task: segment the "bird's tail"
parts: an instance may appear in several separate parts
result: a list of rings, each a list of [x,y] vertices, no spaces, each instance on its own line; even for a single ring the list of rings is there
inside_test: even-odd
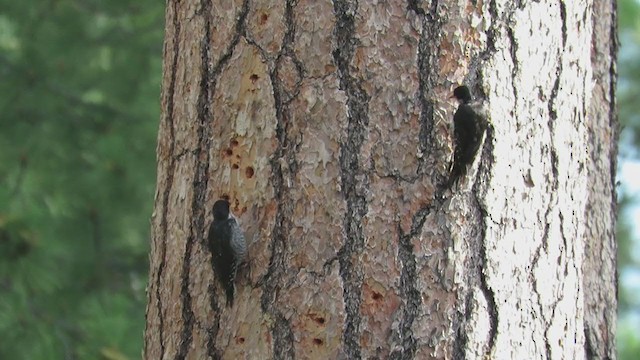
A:
[[[460,166],[456,164],[452,167],[446,187],[447,189],[451,189],[456,182],[462,177],[466,174],[466,166]]]
[[[227,302],[226,303],[227,307],[233,307],[234,297],[234,285],[230,286],[225,289]]]

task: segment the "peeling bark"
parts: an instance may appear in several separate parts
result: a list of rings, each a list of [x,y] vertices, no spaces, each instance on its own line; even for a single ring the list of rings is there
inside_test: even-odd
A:
[[[296,0],[172,1],[167,2],[162,111],[158,139],[158,184],[153,215],[144,355],[145,359],[334,359],[615,358],[615,165],[617,132],[614,91],[616,75],[615,3],[589,1],[417,1],[365,2]],[[224,307],[224,295],[215,279],[205,240],[214,201],[228,196],[249,242],[249,264],[240,270],[234,307]],[[449,98],[452,88],[463,82],[486,104],[490,125],[481,151],[466,177],[450,191],[445,184],[452,153],[451,123],[456,104]]]

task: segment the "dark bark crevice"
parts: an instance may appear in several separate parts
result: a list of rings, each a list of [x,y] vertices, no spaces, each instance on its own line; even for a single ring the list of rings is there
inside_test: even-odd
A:
[[[499,317],[498,308],[495,298],[495,292],[488,283],[487,266],[489,258],[486,241],[487,233],[487,227],[486,220],[491,220],[485,201],[485,196],[492,172],[492,167],[495,162],[494,145],[494,136],[493,129],[490,125],[486,132],[486,137],[482,149],[481,159],[478,171],[479,175],[474,183],[472,192],[475,205],[474,206],[478,211],[476,224],[478,232],[476,235],[471,237],[470,247],[471,253],[480,254],[472,263],[470,269],[470,276],[479,281],[478,285],[487,304],[487,310],[490,324],[487,344],[485,348],[485,355],[489,357],[493,350],[498,332]],[[467,301],[466,306],[472,306]]]
[[[585,321],[584,327],[585,341],[584,345],[585,355],[585,359],[594,359],[598,358],[597,354],[592,343],[592,339],[590,335],[590,326]]]
[[[510,52],[513,69],[512,68],[511,78],[512,92],[515,102],[513,107],[517,107],[519,98],[518,93],[518,86],[515,80],[518,78],[519,68],[519,62],[517,56],[518,47],[518,43],[515,35],[511,27],[507,26],[506,29],[507,36],[509,40],[510,46]],[[517,125],[517,119],[516,122]]]
[[[494,144],[495,139],[493,125],[489,122],[487,127],[483,144],[478,155],[480,159],[477,174],[470,193],[462,195],[470,197],[471,211],[468,215],[468,224],[474,224],[470,228],[466,239],[470,254],[475,254],[464,263],[466,276],[465,282],[467,286],[463,294],[464,302],[462,306],[463,311],[455,321],[454,328],[458,333],[453,345],[454,358],[466,358],[469,337],[465,326],[472,321],[473,311],[473,293],[475,288],[479,289],[487,304],[487,314],[489,318],[489,330],[484,351],[486,356],[490,356],[495,344],[498,331],[499,317],[498,308],[495,298],[495,293],[489,284],[487,272],[487,265],[489,261],[486,242],[487,232],[487,221],[493,222],[487,208],[484,198],[491,180],[493,163],[495,163]],[[471,62],[475,64],[470,71],[469,77],[471,79],[481,75],[480,63],[482,59],[488,59],[494,50],[493,45],[495,39],[490,39],[485,50],[478,57]],[[494,35],[498,33],[494,20],[488,32]]]
[[[553,122],[557,121],[556,102],[560,85],[560,79],[563,71],[562,54],[560,54],[556,70],[556,77],[548,103],[548,109],[550,116],[549,128],[553,128]],[[559,1],[559,6],[562,24],[561,26],[562,46],[561,50],[563,51],[566,45],[567,34],[566,15],[566,6],[563,1]],[[558,174],[557,163],[557,155],[555,154],[555,150],[552,146],[552,163],[554,175],[556,178]]]
[[[211,104],[214,88],[214,73],[210,67],[211,57],[210,42],[211,44],[212,8],[212,4],[210,0],[203,0],[201,3],[201,14],[204,18],[205,33],[201,46],[201,76],[200,89],[197,107],[198,111],[199,131],[207,130],[206,133],[200,134],[198,152],[197,157],[200,166],[208,154],[210,147],[210,124],[213,119]],[[207,290],[214,315],[211,325],[207,327],[207,353],[211,359],[221,359],[220,351],[215,347],[215,342],[219,329],[221,307],[218,303],[216,295],[216,284],[214,280],[214,284],[209,284]],[[201,225],[199,222],[198,226],[202,226],[196,234],[204,236],[204,217],[206,213],[203,200],[202,206],[199,211],[198,218],[203,220]],[[208,173],[208,166],[209,162],[206,158],[206,168],[204,172],[205,177]],[[204,190],[208,189],[208,184],[204,184]],[[183,344],[187,345],[189,342],[185,341]],[[186,355],[188,348],[184,348]],[[204,243],[204,238],[199,242]],[[203,135],[207,139],[202,139]],[[197,176],[201,175],[198,171]],[[191,216],[195,217],[195,213]],[[191,328],[193,332],[193,324]]]
[[[271,180],[274,189],[275,201],[277,205],[276,217],[271,240],[268,248],[271,255],[267,272],[259,282],[263,289],[263,294],[261,298],[261,310],[273,319],[270,330],[273,341],[272,347],[274,359],[295,359],[294,337],[293,330],[290,322],[276,304],[280,292],[283,286],[283,277],[287,268],[286,259],[289,238],[292,226],[292,217],[293,211],[290,199],[290,184],[294,183],[299,167],[296,156],[299,149],[299,143],[290,139],[291,114],[289,103],[298,94],[295,90],[293,95],[286,91],[286,87],[280,79],[279,74],[282,70],[282,59],[286,56],[290,57],[295,64],[301,79],[303,69],[299,67],[301,63],[296,59],[292,46],[295,38],[295,20],[293,14],[297,1],[293,0],[288,0],[285,5],[284,24],[286,28],[282,44],[273,68],[269,74],[273,92],[273,101],[276,114],[276,137],[278,144],[276,149],[270,160],[272,171]],[[267,55],[262,50],[263,56]]]
[[[278,80],[274,85],[278,85],[280,94],[279,99],[282,105],[288,106],[299,94],[300,87],[306,75],[306,71],[303,63],[298,58],[293,47],[296,33],[295,26],[294,10],[299,0],[287,0],[285,6],[284,19],[284,23],[286,30],[283,37],[283,41],[281,49],[277,56],[274,74],[274,78]],[[297,81],[293,86],[292,91],[289,91],[280,78],[282,73],[285,71],[282,67],[286,58],[291,60],[297,73]]]
[[[168,140],[169,148],[167,154],[168,165],[166,175],[166,186],[162,195],[162,212],[159,226],[161,235],[154,238],[155,246],[160,246],[160,260],[157,266],[157,273],[155,281],[155,290],[156,304],[159,322],[159,327],[158,331],[160,347],[160,357],[163,357],[165,353],[164,325],[164,316],[161,292],[163,275],[166,264],[166,258],[168,235],[168,216],[169,198],[173,187],[176,159],[174,156],[175,146],[174,110],[176,101],[175,94],[178,63],[180,48],[179,40],[181,27],[178,17],[178,2],[174,2],[172,23],[174,27],[173,48],[173,56],[171,66],[170,82],[167,90],[167,99],[166,108],[164,111],[166,124],[165,126],[168,131]],[[145,354],[149,346],[148,341],[151,337],[145,336],[146,339],[144,349]],[[146,331],[148,331],[148,322]]]
[[[216,360],[221,359],[222,355],[220,351],[216,346],[216,339],[218,335],[220,328],[220,317],[222,309],[216,298],[216,287],[211,283],[207,288],[207,292],[209,296],[210,300],[210,305],[212,308],[214,315],[213,321],[206,328],[207,338],[206,342],[207,348],[207,353],[210,358]]]
[[[274,359],[294,359],[293,338],[290,323],[282,314],[275,304],[282,286],[282,278],[285,272],[286,264],[287,241],[290,233],[292,209],[288,197],[288,184],[290,184],[290,164],[296,169],[295,155],[290,153],[289,140],[287,136],[289,117],[288,110],[285,110],[281,99],[281,93],[275,88],[279,85],[273,72],[270,79],[273,85],[277,124],[276,129],[276,137],[278,141],[278,146],[270,161],[272,172],[271,181],[273,185],[277,207],[275,223],[273,228],[271,242],[268,248],[271,255],[267,272],[259,282],[263,289],[261,300],[261,308],[264,313],[271,315],[274,321],[270,328],[273,339]]]
[[[404,233],[399,223],[396,230],[399,237],[398,258],[402,265],[400,277],[400,296],[404,299],[404,303],[400,306],[401,316],[398,328],[394,330],[391,341],[396,346],[392,346],[392,351],[389,356],[390,359],[413,359],[416,353],[418,341],[413,334],[413,325],[416,319],[419,314],[422,303],[421,294],[418,288],[417,281],[418,277],[417,268],[417,263],[412,242],[413,239],[420,234],[428,215],[436,208],[433,204],[420,209],[413,215],[411,228],[408,233]]]
[[[562,47],[564,50],[566,43],[568,34],[567,33],[567,21],[566,6],[563,0],[559,0],[559,6],[562,25],[561,27],[562,43]]]
[[[346,210],[344,222],[344,242],[338,253],[338,258],[343,286],[343,294],[346,316],[342,340],[344,352],[349,359],[361,359],[360,329],[362,318],[360,311],[362,296],[363,273],[359,258],[364,246],[363,219],[368,211],[366,192],[369,186],[369,176],[360,160],[360,152],[365,139],[365,133],[369,124],[368,112],[369,96],[363,88],[361,81],[352,74],[351,64],[358,41],[355,37],[355,15],[357,11],[357,5],[343,0],[335,0],[334,5],[335,27],[333,33],[334,39],[333,60],[337,68],[340,89],[345,92],[347,100],[347,137],[341,140],[339,155],[341,191],[346,203]]]
[[[548,340],[548,332],[552,323],[544,318],[544,306],[541,299],[541,294],[540,294],[538,281],[534,273],[535,270],[543,253],[548,251],[548,242],[550,234],[550,223],[551,221],[550,216],[553,210],[552,199],[550,199],[544,216],[545,222],[541,244],[536,248],[534,256],[531,263],[531,266],[528,278],[533,290],[537,297],[536,301],[540,315],[545,326],[545,337],[544,335],[545,343],[545,351],[547,359],[551,359],[551,346]]]
[[[417,6],[416,1],[409,1],[409,9],[413,10],[422,19],[422,32],[419,39],[417,56],[418,80],[419,84],[418,97],[420,104],[420,129],[418,137],[419,141],[419,151],[422,155],[418,164],[417,175],[421,177],[429,168],[433,168],[433,163],[444,158],[442,148],[437,148],[433,128],[435,120],[435,103],[431,89],[435,88],[438,84],[439,78],[440,40],[444,20],[438,16],[438,1],[432,2],[429,13]],[[431,175],[435,177],[436,173]]]
[[[214,65],[210,71],[213,92],[214,91],[219,77],[224,67],[229,61],[234,51],[240,40],[246,34],[246,19],[249,12],[249,0],[244,0],[236,21],[234,34],[227,48],[216,64]],[[215,26],[213,23],[211,26]]]
[[[487,303],[487,307],[490,325],[488,337],[488,342],[485,350],[485,354],[489,355],[494,348],[498,330],[499,316],[497,309],[497,304],[495,300],[495,293],[488,284],[487,277],[484,270],[488,261],[486,246],[484,239],[484,236],[486,232],[486,226],[482,225],[482,237],[483,241],[481,241],[480,252],[482,263],[478,271],[478,275],[480,279],[480,288]]]
[[[211,106],[213,87],[212,69],[210,68],[211,58],[210,44],[211,40],[211,2],[206,0],[202,2],[202,14],[205,20],[204,37],[201,41],[201,77],[197,105],[197,153],[194,158],[196,162],[196,169],[192,184],[193,188],[193,194],[191,202],[191,218],[190,231],[185,246],[182,269],[180,277],[181,282],[182,319],[183,323],[178,352],[175,359],[185,359],[188,355],[190,346],[193,340],[194,323],[195,319],[190,291],[191,263],[195,243],[203,243],[205,230],[206,196],[208,185],[209,154],[212,113]]]
[[[401,307],[401,317],[398,329],[394,332],[392,341],[396,346],[392,346],[392,351],[389,358],[394,360],[409,359],[414,359],[417,348],[417,340],[413,333],[412,326],[419,312],[421,304],[421,299],[420,292],[417,288],[417,267],[412,241],[413,237],[410,233],[404,235],[399,222],[396,230],[399,236],[398,257],[402,265],[402,269],[400,277],[400,294],[404,301]],[[417,222],[423,224],[426,216]]]

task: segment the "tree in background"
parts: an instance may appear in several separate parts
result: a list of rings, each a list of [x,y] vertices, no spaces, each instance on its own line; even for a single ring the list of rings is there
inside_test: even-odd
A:
[[[638,197],[630,192],[631,188],[623,183],[621,188],[620,215],[618,230],[619,248],[618,255],[619,267],[621,279],[619,293],[619,313],[620,317],[618,335],[619,358],[623,360],[636,360],[640,351],[640,338],[639,334],[640,326],[640,308],[638,279],[640,275],[640,260],[638,256],[639,244],[636,236],[638,232],[639,220],[630,217],[634,209],[639,206]],[[619,60],[619,68],[620,76],[618,90],[620,121],[623,127],[620,148],[620,161],[622,165],[638,161],[638,149],[640,145],[640,107],[638,103],[640,96],[640,39],[640,5],[637,0],[619,0],[619,30],[621,45]]]
[[[615,1],[531,2],[459,2],[237,1],[225,7],[210,1],[178,0],[167,2],[162,109],[158,149],[158,184],[152,227],[145,355],[146,359],[328,358],[454,359],[615,358],[615,178],[617,119],[615,104]],[[477,168],[451,195],[446,188],[453,104],[447,98],[459,82],[468,83],[487,103],[492,122]],[[214,276],[205,239],[213,202],[227,195],[247,232],[251,265],[240,279],[234,305],[228,308]]]
[[[0,184],[0,359],[76,359],[139,357],[142,341],[148,245],[148,220],[153,197],[155,135],[157,131],[159,82],[161,71],[161,56],[163,4],[156,1],[16,1],[1,0],[0,10]]]

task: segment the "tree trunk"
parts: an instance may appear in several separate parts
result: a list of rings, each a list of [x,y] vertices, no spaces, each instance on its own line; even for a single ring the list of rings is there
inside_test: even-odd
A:
[[[304,0],[211,2],[170,0],[167,4],[162,109],[158,143],[158,185],[153,216],[144,358],[149,359],[373,359],[539,359],[615,358],[615,168],[617,129],[615,110],[615,1],[555,1],[361,2]],[[213,271],[205,241],[214,201],[227,195],[249,241],[249,264],[238,273],[235,304],[229,308]],[[452,118],[457,105],[449,97],[454,86],[464,82],[485,105],[490,125],[477,159],[464,178],[449,191],[446,186],[452,151]]]

